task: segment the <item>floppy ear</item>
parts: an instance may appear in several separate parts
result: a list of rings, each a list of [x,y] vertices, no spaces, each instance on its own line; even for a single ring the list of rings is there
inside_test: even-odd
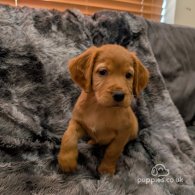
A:
[[[148,82],[149,78],[149,73],[148,71],[141,62],[138,58],[135,53],[131,52],[131,57],[133,58],[134,64],[134,73],[133,88],[133,92],[136,98],[137,97],[138,97],[143,89],[145,88]]]
[[[97,48],[95,47],[91,47],[81,54],[79,56],[75,57],[69,61],[69,70],[72,78],[74,82],[76,82],[86,93],[90,92],[92,83],[92,76],[93,68],[97,51]]]

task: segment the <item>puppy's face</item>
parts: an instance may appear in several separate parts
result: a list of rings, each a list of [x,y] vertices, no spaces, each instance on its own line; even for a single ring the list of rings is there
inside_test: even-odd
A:
[[[104,106],[109,107],[128,107],[130,104],[133,96],[138,96],[145,87],[148,81],[149,75],[147,69],[143,66],[134,53],[130,52],[124,48],[118,45],[105,45],[99,48],[93,47],[87,50],[82,54],[77,57],[72,59],[69,64],[69,67],[72,78],[76,83],[78,83],[83,90],[88,93],[92,92],[94,93],[98,103]]]
[[[97,100],[101,105],[106,106],[125,106],[125,107],[129,106],[132,98],[133,92],[133,79],[134,75],[133,60],[130,55],[128,51],[122,48],[110,47],[112,48],[103,48],[99,51],[99,55],[97,57],[95,61],[92,77],[92,89],[94,92]]]

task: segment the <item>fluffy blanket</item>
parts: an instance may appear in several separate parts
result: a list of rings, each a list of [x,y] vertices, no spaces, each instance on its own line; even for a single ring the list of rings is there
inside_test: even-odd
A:
[[[194,185],[195,177],[194,149],[191,141],[186,131],[186,126],[173,103],[167,90],[150,46],[147,35],[147,25],[144,19],[127,13],[102,11],[90,17],[85,16],[76,10],[69,10],[62,12],[24,8],[14,8],[1,5],[0,10],[0,195],[27,194],[69,194],[73,195],[80,194],[116,195],[131,194],[194,194],[195,189]],[[88,145],[84,139],[79,142],[79,160],[78,171],[73,174],[64,174],[59,171],[56,159],[60,144],[60,139],[63,134],[71,115],[71,111],[80,91],[71,80],[67,68],[67,61],[72,57],[82,52],[92,45],[101,45],[106,43],[114,43],[122,45],[130,50],[134,50],[150,72],[150,82],[147,88],[135,104],[135,111],[138,117],[140,126],[139,137],[136,141],[128,143],[118,163],[117,173],[113,177],[98,175],[96,168],[103,154],[104,148]],[[161,168],[165,166],[166,174]],[[155,167],[160,164],[161,170]]]

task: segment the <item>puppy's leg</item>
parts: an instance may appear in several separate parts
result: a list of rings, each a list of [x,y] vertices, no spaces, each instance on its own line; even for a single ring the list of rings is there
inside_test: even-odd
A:
[[[60,151],[58,155],[58,162],[60,167],[62,171],[67,172],[71,172],[75,170],[76,170],[77,164],[78,150],[77,146],[78,142],[79,139],[85,135],[85,131],[84,130],[76,121],[72,120],[69,123],[68,129],[65,132],[63,136],[60,148]]]
[[[99,167],[98,168],[98,172],[102,174],[107,173],[112,175],[114,174],[116,169],[116,165],[117,161],[125,146],[129,139],[129,131],[127,135],[127,133],[120,132],[122,133],[116,137],[108,146],[105,152],[104,157]]]
[[[129,140],[132,141],[136,139],[138,135],[138,129],[132,129],[130,135]]]
[[[130,135],[129,136],[129,140],[131,141],[136,139],[138,134],[138,122],[136,117],[134,113],[132,113],[131,116],[131,127],[129,131]]]

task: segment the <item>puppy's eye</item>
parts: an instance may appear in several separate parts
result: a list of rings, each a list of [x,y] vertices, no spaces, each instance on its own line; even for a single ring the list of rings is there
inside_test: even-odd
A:
[[[127,74],[126,72],[126,78],[129,79],[132,77],[132,74],[128,72]]]
[[[99,75],[104,76],[105,76],[109,73],[108,72],[106,69],[103,69],[99,70]]]

